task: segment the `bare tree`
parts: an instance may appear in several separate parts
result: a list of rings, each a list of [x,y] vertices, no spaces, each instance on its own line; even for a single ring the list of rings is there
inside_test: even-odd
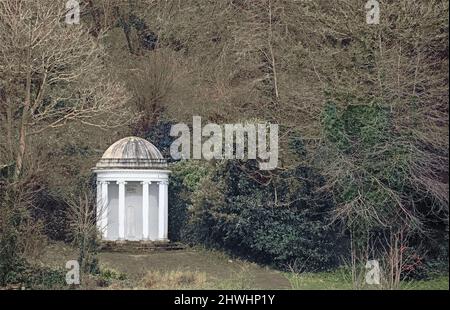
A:
[[[34,135],[41,134],[47,129],[61,127],[71,121],[78,121],[84,124],[104,128],[113,126],[122,119],[119,112],[128,97],[122,85],[109,76],[105,70],[108,61],[100,40],[90,36],[82,21],[80,25],[69,25],[64,23],[66,11],[65,1],[0,0],[0,93],[2,128],[7,134],[3,145],[7,145],[8,153],[13,157],[16,167],[16,179],[23,171],[24,159],[29,141]]]
[[[95,201],[94,196],[89,190],[83,192],[77,197],[70,197],[66,199],[69,207],[67,211],[67,216],[71,230],[72,238],[74,245],[78,248],[79,254],[79,263],[83,272],[96,272],[98,268],[97,259],[96,255],[99,247],[98,239],[99,231],[96,222],[97,214],[94,201]]]

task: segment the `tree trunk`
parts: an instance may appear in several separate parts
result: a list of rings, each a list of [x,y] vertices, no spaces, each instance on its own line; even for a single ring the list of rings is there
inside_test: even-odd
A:
[[[17,153],[16,159],[15,180],[17,181],[22,173],[23,167],[23,163],[26,150],[27,141],[27,130],[31,100],[31,45],[28,50],[27,61],[27,67],[28,69],[26,79],[26,90],[24,106],[23,108],[19,136],[19,149]]]

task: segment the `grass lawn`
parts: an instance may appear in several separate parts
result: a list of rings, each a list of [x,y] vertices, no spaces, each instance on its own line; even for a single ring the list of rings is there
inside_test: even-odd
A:
[[[423,281],[414,281],[407,283],[406,282],[403,286],[404,289],[423,290],[449,290],[449,276],[447,275],[441,275],[429,280]]]
[[[98,256],[100,264],[101,274],[85,282],[84,288],[93,289],[288,289],[311,290],[348,290],[353,289],[350,274],[344,268],[329,272],[306,273],[298,274],[287,272],[283,272],[243,260],[232,258],[221,252],[202,249],[188,249],[183,250],[138,254],[101,252]],[[63,243],[52,243],[47,247],[38,263],[42,265],[58,268],[64,268],[66,261],[76,259],[78,254],[75,249]],[[403,283],[401,288],[427,290],[432,289],[449,290],[449,276],[438,276],[432,280]],[[371,289],[378,289],[375,287],[367,287]]]
[[[289,273],[285,273],[286,278],[287,277],[291,284],[292,289],[305,290],[348,290],[353,289],[350,273],[342,269],[330,272],[306,273],[299,274]],[[402,282],[400,286],[401,289],[410,290],[449,290],[449,275],[440,275],[428,280]],[[368,286],[364,289],[380,289],[376,286]]]

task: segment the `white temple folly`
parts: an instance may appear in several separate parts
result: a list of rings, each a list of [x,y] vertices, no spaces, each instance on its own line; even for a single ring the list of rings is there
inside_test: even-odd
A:
[[[108,148],[94,169],[97,176],[97,225],[102,234],[102,239],[106,241],[167,241],[168,225],[168,181],[169,173],[167,161],[163,157],[160,151],[151,143],[144,139],[136,137],[127,137],[116,142]]]

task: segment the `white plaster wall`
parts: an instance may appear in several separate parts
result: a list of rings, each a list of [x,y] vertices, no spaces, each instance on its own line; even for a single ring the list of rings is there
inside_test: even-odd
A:
[[[138,240],[142,239],[143,232],[142,227],[142,191],[143,191],[141,182],[128,182],[125,186],[125,240]]]
[[[158,185],[155,181],[153,183],[149,185],[149,236],[150,240],[157,240],[158,238],[158,193],[159,195]]]
[[[143,224],[142,217],[142,184],[139,182],[128,182],[125,186],[125,236],[126,240],[141,240],[143,232],[142,225]],[[118,215],[118,192],[119,186],[114,182],[110,182],[108,189],[108,197],[109,203],[108,210],[108,221],[107,240],[119,240]],[[150,240],[158,240],[158,201],[159,187],[158,183],[154,182],[149,185],[149,236]],[[133,212],[129,212],[131,207],[134,212],[134,218],[130,218],[130,216]],[[134,229],[128,225],[131,223],[134,225]]]
[[[108,209],[108,213],[107,240],[116,240],[119,238],[118,221],[118,191],[119,187],[115,182],[111,182],[108,186],[108,202],[109,200]]]

